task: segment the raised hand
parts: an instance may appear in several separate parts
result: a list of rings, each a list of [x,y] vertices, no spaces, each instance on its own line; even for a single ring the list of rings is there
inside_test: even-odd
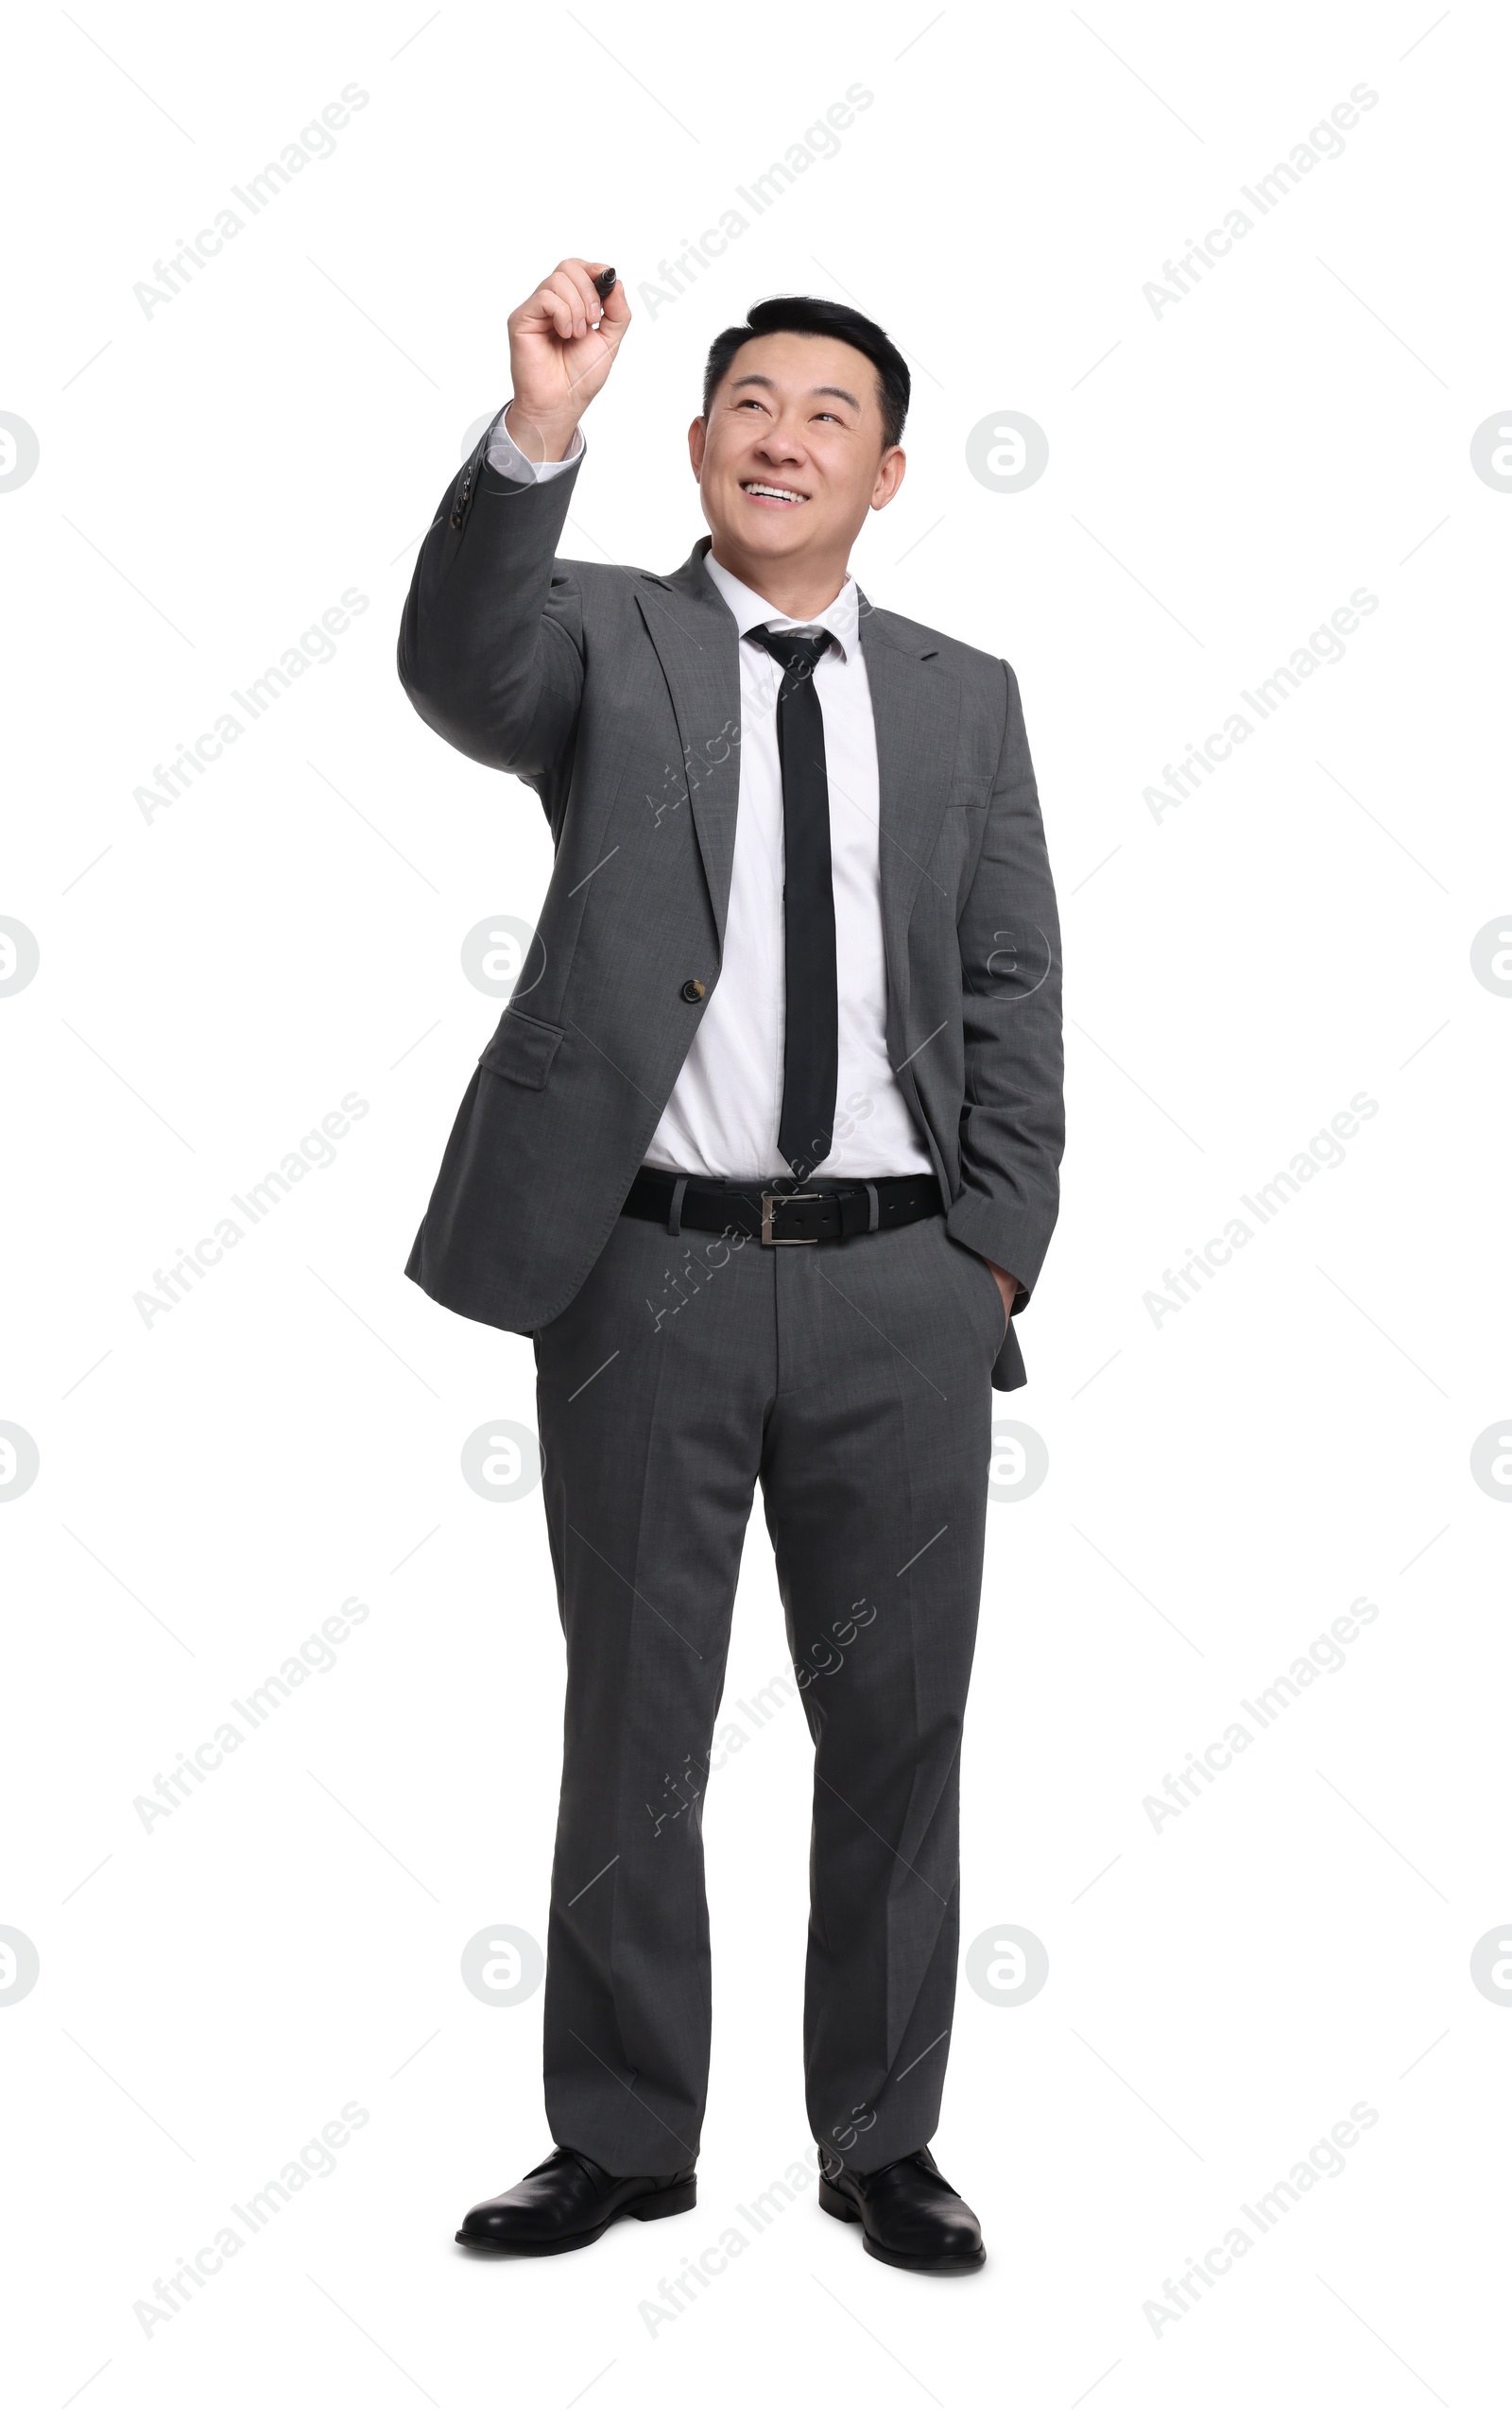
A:
[[[560,460],[585,409],[605,383],[631,317],[623,283],[617,282],[602,302],[593,282],[610,265],[574,257],[563,260],[507,318],[513,396],[505,420],[508,434],[531,460]]]

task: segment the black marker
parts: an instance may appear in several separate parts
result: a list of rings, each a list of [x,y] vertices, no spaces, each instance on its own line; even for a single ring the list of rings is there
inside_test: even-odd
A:
[[[617,273],[613,267],[609,267],[595,277],[593,282],[596,292],[601,301],[605,301],[617,281]]]

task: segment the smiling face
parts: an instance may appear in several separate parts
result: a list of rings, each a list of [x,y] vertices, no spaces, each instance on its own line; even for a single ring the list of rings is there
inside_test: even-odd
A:
[[[707,419],[695,420],[689,433],[691,458],[717,560],[779,605],[773,583],[830,586],[817,609],[833,598],[842,581],[850,551],[868,511],[885,506],[900,486],[906,463],[901,447],[885,447],[876,369],[866,354],[840,340],[791,331],[752,338],[736,352],[712,400]]]

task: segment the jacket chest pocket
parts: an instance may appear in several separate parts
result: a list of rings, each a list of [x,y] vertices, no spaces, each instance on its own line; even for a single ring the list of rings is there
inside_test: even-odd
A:
[[[952,781],[930,869],[936,882],[951,894],[959,908],[974,873],[984,836],[993,777],[989,774]]]

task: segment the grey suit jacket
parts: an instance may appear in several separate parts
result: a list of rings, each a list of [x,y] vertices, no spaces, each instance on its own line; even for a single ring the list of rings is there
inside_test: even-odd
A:
[[[435,1299],[464,1315],[529,1334],[566,1308],[603,1248],[719,978],[738,802],[740,699],[736,623],[701,566],[708,538],[669,575],[556,558],[577,472],[528,487],[508,483],[486,463],[486,436],[445,497],[421,549],[400,630],[399,676],[420,715],[474,761],[516,774],[539,793],[557,852],[530,960],[468,1085],[406,1271]],[[1037,1279],[1057,1216],[1063,1128],[1059,934],[1038,798],[1013,670],[1005,662],[869,604],[861,596],[861,636],[875,719],[880,776],[880,875],[887,974],[886,1047],[926,1141],[955,1240],[1017,1275],[1022,1310]],[[1000,1390],[1024,1382],[1015,1321],[992,1374]]]

